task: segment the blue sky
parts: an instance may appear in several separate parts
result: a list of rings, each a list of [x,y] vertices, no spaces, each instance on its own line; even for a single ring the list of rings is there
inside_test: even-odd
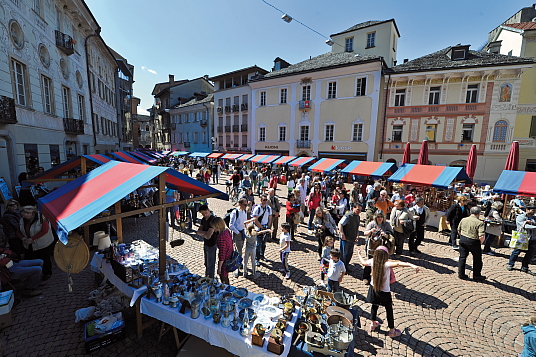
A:
[[[140,114],[154,102],[151,93],[155,83],[168,81],[168,74],[174,74],[176,79],[194,79],[206,74],[213,76],[254,65],[270,70],[276,57],[281,57],[292,64],[331,50],[325,43],[325,39],[294,21],[287,23],[281,20],[281,13],[259,0],[85,0],[102,29],[102,35],[109,46],[126,58],[135,68],[134,96],[141,98]],[[400,64],[404,58],[413,59],[457,43],[470,44],[472,49],[478,48],[486,41],[488,33],[520,9],[531,6],[531,1],[461,0],[440,1],[432,0],[388,0],[378,1],[346,0],[266,0],[270,3],[306,25],[327,36],[344,30],[358,23],[370,20],[384,20],[394,18],[401,35],[398,46],[397,58]]]

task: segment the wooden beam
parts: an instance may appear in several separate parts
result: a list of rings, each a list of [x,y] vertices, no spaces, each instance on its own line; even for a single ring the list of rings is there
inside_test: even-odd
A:
[[[122,233],[122,218],[120,217],[116,219],[116,231],[117,235],[118,243],[122,243],[123,242]],[[115,204],[115,212],[116,214],[120,214],[121,212],[121,203],[120,201]]]
[[[79,226],[82,227],[87,225],[91,225],[117,219],[139,214],[146,212],[153,211],[160,209],[161,207],[165,208],[170,207],[175,205],[179,205],[187,203],[215,197],[219,196],[222,193],[214,193],[206,195],[194,197],[189,199],[177,201],[169,203],[160,204],[153,206],[149,207],[121,213],[108,216],[104,217],[94,218]]]
[[[159,203],[161,203],[158,214],[159,236],[159,273],[161,281],[164,277],[166,266],[166,238],[167,234],[166,215],[166,209],[162,203],[164,203],[166,199],[166,172],[159,174],[158,189]],[[172,216],[171,219],[175,219]]]
[[[83,156],[81,156],[81,174],[83,175],[87,174],[87,165],[86,158]]]

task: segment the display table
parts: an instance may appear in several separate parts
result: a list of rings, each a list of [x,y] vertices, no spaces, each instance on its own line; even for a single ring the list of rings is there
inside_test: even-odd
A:
[[[220,324],[214,324],[212,319],[206,319],[202,314],[196,319],[192,319],[190,310],[188,308],[185,314],[181,314],[178,308],[172,308],[161,303],[157,303],[155,299],[148,299],[142,296],[136,305],[139,307],[139,312],[175,327],[187,333],[198,337],[215,346],[221,347],[234,354],[240,356],[278,356],[267,350],[269,334],[264,337],[265,341],[263,347],[254,346],[251,342],[251,333],[247,338],[240,335],[240,331],[234,331],[229,327],[225,328]],[[131,298],[131,306],[135,303],[138,297],[143,294],[146,288],[135,289],[129,286],[117,277],[114,273],[110,264],[105,261],[101,255],[95,254],[91,262],[92,269],[97,269],[104,274],[107,279],[121,291]],[[289,322],[284,334],[284,350],[281,356],[287,356],[289,352],[292,341],[292,336],[298,316],[296,311]],[[253,293],[249,292],[247,297],[252,299],[258,295]],[[138,320],[138,326],[141,327],[141,320]]]
[[[439,231],[443,230],[444,228],[441,224],[441,220],[446,214],[446,212],[440,211],[431,211],[429,220],[427,224],[429,226],[431,226],[439,229]]]

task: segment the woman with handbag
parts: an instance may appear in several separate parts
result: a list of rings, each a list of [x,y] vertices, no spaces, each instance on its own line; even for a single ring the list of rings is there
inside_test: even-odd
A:
[[[335,216],[334,218],[337,224],[341,219],[349,208],[349,200],[345,190],[340,190],[338,194],[339,198],[334,208]]]
[[[290,193],[288,196],[286,206],[286,222],[290,224],[290,232],[291,240],[294,240],[295,229],[300,220],[300,215],[299,217],[300,209],[300,202],[296,200],[294,194]]]
[[[393,254],[395,249],[395,243],[392,226],[389,222],[385,220],[385,214],[381,209],[375,212],[373,220],[368,223],[363,234],[367,237],[366,242],[366,252],[369,259],[373,257],[375,249],[379,246],[384,246],[388,248],[389,254]],[[371,277],[371,266],[364,266],[363,279],[368,283],[370,283]]]
[[[405,226],[411,222],[413,225],[413,218],[405,206],[405,201],[400,199],[395,201],[395,206],[391,213],[390,218],[390,222],[393,229],[396,247],[395,252],[396,255],[401,255],[403,252],[403,247],[405,239],[408,238],[411,232],[408,232]]]
[[[327,210],[317,207],[315,211],[314,217],[313,224],[316,229],[316,236],[318,241],[319,247],[318,249],[319,257],[322,258],[322,252],[325,245],[325,238],[328,236],[337,237],[337,228],[336,224],[331,215]]]
[[[229,228],[227,228],[225,222],[222,218],[218,217],[214,217],[211,221],[211,227],[214,231],[219,233],[217,237],[216,245],[218,250],[218,258],[217,273],[219,276],[221,282],[228,285],[230,284],[228,274],[229,273],[225,264],[224,265],[225,261],[231,258],[234,249],[233,245],[232,234]]]
[[[372,270],[372,277],[366,301],[372,304],[371,311],[371,318],[372,322],[370,326],[370,331],[373,332],[381,325],[376,319],[378,309],[380,305],[385,306],[389,330],[389,337],[394,338],[400,336],[402,331],[395,329],[392,296],[390,290],[390,285],[396,281],[393,268],[398,267],[409,267],[414,269],[418,273],[421,269],[414,264],[397,261],[398,262],[389,261],[389,249],[384,246],[380,246],[375,249],[373,258],[365,261],[361,255],[361,249],[358,247],[358,257],[362,266],[369,266]]]
[[[308,229],[312,234],[313,226],[313,221],[315,217],[314,213],[319,206],[320,208],[320,206],[322,199],[321,186],[317,183],[316,183],[313,188],[313,189],[309,194],[306,200],[306,202],[308,209],[310,213],[309,216]]]
[[[486,218],[485,222],[487,223],[485,229],[486,237],[484,243],[483,253],[490,255],[495,255],[491,249],[491,245],[502,233],[502,224],[503,220],[499,212],[503,207],[504,203],[497,201],[492,203],[490,212]]]
[[[52,274],[52,265],[50,257],[51,256],[54,244],[54,237],[49,222],[40,214],[35,206],[25,206],[20,209],[21,219],[19,223],[19,228],[16,236],[22,240],[25,250],[25,259],[39,259],[43,260],[43,280],[47,280]]]

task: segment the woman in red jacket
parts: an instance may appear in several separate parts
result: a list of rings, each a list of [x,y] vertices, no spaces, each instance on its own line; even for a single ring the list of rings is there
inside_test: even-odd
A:
[[[313,225],[313,221],[315,214],[316,209],[319,207],[322,200],[322,196],[320,184],[316,183],[313,188],[313,189],[310,193],[306,199],[306,203],[309,211],[310,213],[309,215],[308,230],[311,231],[314,229]]]
[[[295,201],[295,197],[292,193],[288,195],[288,199],[286,205],[286,222],[290,224],[290,231],[291,239],[294,240],[294,235],[296,226],[294,218],[295,214],[299,213],[300,211],[300,203],[299,201]]]

